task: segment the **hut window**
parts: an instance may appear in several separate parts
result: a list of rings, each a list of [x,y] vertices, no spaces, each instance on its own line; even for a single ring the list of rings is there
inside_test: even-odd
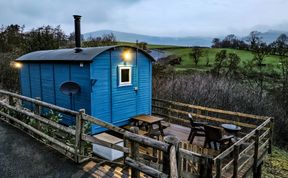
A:
[[[131,85],[132,81],[131,83],[132,79],[131,81],[132,71],[131,72],[132,67],[130,66],[119,66],[119,86],[124,86]]]

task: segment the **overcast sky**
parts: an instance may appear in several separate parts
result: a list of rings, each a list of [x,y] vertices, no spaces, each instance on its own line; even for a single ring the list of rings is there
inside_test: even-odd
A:
[[[67,34],[73,31],[73,20],[72,15],[77,14],[82,15],[81,23],[82,33],[105,29],[159,36],[208,36],[225,35],[232,33],[239,35],[245,35],[252,30],[258,30],[263,31],[271,29],[284,31],[288,31],[288,0],[188,0],[76,0],[0,0],[0,25],[18,24],[25,25],[27,30],[44,25],[60,25]]]

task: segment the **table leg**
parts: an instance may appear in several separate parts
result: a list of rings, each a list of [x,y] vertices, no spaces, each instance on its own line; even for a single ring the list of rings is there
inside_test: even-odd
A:
[[[152,130],[153,129],[152,124],[147,124],[146,126],[148,127],[146,127],[148,134],[149,138],[150,137]]]
[[[164,138],[164,133],[163,128],[161,124],[161,121],[158,122],[159,128],[159,130],[161,133],[162,138]]]

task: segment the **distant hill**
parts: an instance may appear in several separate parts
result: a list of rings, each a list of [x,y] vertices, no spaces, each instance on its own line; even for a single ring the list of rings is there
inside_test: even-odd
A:
[[[266,32],[260,32],[260,36],[262,37],[263,41],[267,42],[265,43],[270,43],[276,40],[279,36],[280,35],[284,33],[285,34],[288,36],[288,32],[280,31],[270,30]],[[248,39],[248,36],[247,36],[243,38],[244,40]]]
[[[98,30],[100,31],[96,31],[83,34],[84,39],[88,39],[90,37],[96,37],[104,35],[102,34],[106,34],[113,33],[116,37],[117,41],[130,42],[131,42],[135,43],[137,39],[140,42],[146,42],[149,44],[167,45],[184,46],[197,46],[210,47],[211,45],[212,40],[214,37],[198,37],[197,36],[193,37],[164,37],[154,36],[144,35],[133,33],[129,33],[116,31],[108,30]],[[277,39],[277,38],[280,34],[285,33],[288,37],[288,32],[269,30],[269,31],[260,33],[263,39],[266,43],[270,43]],[[247,36],[241,37],[237,36],[241,39],[246,40],[248,39],[248,34]],[[224,37],[220,37],[221,39],[225,38]],[[216,37],[214,38],[220,38]]]
[[[137,39],[140,42],[146,42],[149,44],[169,45],[182,46],[211,46],[211,42],[213,38],[205,37],[178,37],[180,38],[174,37],[159,37],[155,36],[143,35],[139,34],[122,32],[109,30],[101,30],[99,31],[91,32],[83,34],[84,39],[88,39],[90,37],[96,37],[101,36],[104,34],[113,33],[116,37],[117,41],[133,42],[135,43]]]

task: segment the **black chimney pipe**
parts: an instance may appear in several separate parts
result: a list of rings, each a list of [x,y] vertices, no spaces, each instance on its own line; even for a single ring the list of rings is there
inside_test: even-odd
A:
[[[78,51],[80,47],[81,49],[81,35],[80,26],[80,22],[81,16],[79,15],[73,15],[74,19],[75,33],[75,42],[76,52],[78,47]]]

